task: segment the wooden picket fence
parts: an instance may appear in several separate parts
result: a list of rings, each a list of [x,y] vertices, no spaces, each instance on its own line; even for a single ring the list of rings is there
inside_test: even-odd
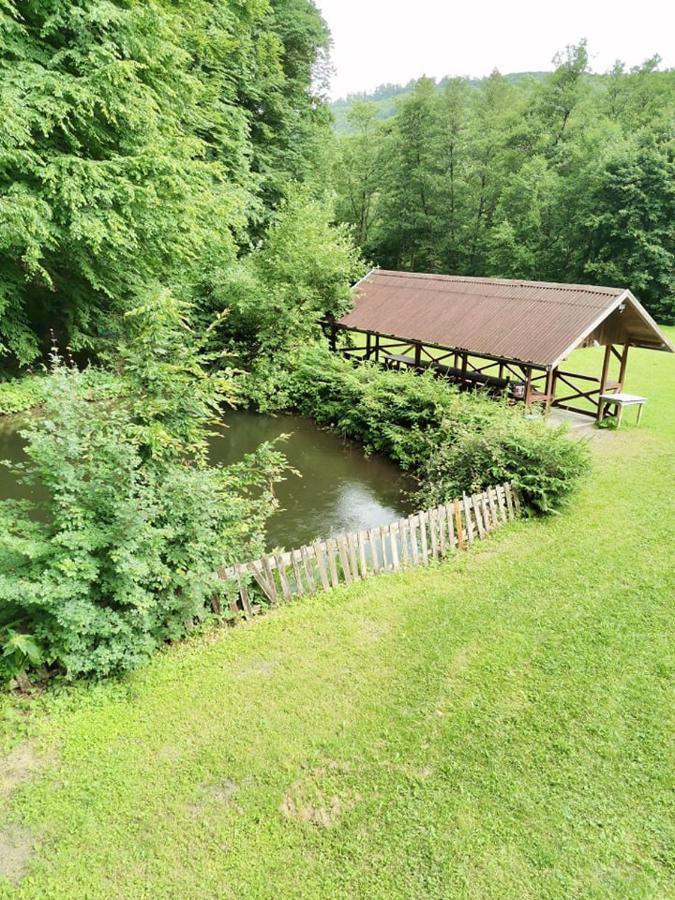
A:
[[[256,585],[269,604],[290,600],[293,596],[314,593],[410,566],[425,565],[452,552],[463,549],[519,515],[521,506],[517,491],[508,483],[489,488],[482,492],[423,511],[379,528],[342,535],[313,543],[294,550],[269,554],[257,560],[219,569],[218,575],[225,582],[224,593],[233,612],[250,615],[254,612]]]

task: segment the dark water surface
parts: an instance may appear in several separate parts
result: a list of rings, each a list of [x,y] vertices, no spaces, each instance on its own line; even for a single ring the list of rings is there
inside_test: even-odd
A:
[[[236,462],[261,443],[285,433],[291,437],[280,446],[292,467],[300,472],[302,477],[291,474],[276,489],[282,507],[270,520],[268,530],[268,547],[282,546],[288,549],[301,546],[318,537],[324,538],[345,532],[380,526],[414,511],[401,493],[414,489],[414,480],[385,458],[377,456],[366,457],[360,444],[343,439],[333,431],[320,429],[310,420],[297,416],[269,416],[234,410],[226,415],[222,436],[214,437],[211,443],[211,461],[226,464]],[[20,460],[23,456],[22,441],[17,432],[21,420],[17,417],[0,417],[0,459]],[[0,465],[0,499],[26,496],[26,489],[17,483],[14,475]]]
[[[318,537],[325,538],[345,532],[380,526],[413,511],[401,493],[415,488],[414,480],[386,458],[378,456],[366,457],[360,444],[343,439],[333,431],[320,429],[313,421],[297,416],[266,416],[244,411],[227,413],[224,436],[213,440],[211,449],[213,462],[232,463],[261,443],[285,433],[291,437],[280,446],[292,467],[301,473],[301,478],[291,474],[275,489],[282,507],[270,520],[268,528],[269,545],[293,548],[309,542]]]

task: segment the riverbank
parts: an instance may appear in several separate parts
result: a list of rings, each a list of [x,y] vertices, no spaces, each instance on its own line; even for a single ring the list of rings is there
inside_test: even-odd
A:
[[[672,358],[662,354],[636,351],[627,389],[650,397],[640,430],[627,421],[619,432],[597,432],[592,442],[594,471],[569,508],[555,518],[512,525],[471,552],[436,567],[376,579],[280,609],[253,624],[182,644],[156,656],[146,668],[118,682],[78,687],[32,699],[3,698],[1,731],[5,758],[0,794],[3,848],[12,843],[19,881],[0,896],[170,897],[467,896],[668,896],[675,888],[669,857],[675,832],[667,765],[672,727],[673,630],[672,483],[675,412]]]

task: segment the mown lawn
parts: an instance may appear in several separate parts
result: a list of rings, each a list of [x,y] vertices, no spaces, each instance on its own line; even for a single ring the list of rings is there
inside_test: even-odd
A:
[[[289,606],[249,625],[173,648],[121,683],[73,688],[34,701],[1,700],[4,762],[0,762],[0,867],[25,875],[13,884],[0,878],[0,897],[263,897],[663,897],[675,895],[675,811],[673,805],[673,493],[675,417],[675,357],[637,351],[630,362],[628,389],[651,397],[640,430],[633,428],[634,410],[619,433],[599,432],[593,437],[594,471],[567,512],[553,520],[519,523],[440,566],[382,578]],[[592,351],[591,371],[599,370],[599,355]]]

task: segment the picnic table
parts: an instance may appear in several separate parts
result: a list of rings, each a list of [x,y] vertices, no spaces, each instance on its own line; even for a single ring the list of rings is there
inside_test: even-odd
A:
[[[598,421],[602,421],[605,416],[607,407],[611,405],[616,405],[617,427],[620,427],[624,406],[637,406],[638,410],[637,414],[636,425],[639,425],[642,413],[643,406],[647,401],[646,397],[620,392],[605,394],[600,395],[599,400],[599,416]]]

